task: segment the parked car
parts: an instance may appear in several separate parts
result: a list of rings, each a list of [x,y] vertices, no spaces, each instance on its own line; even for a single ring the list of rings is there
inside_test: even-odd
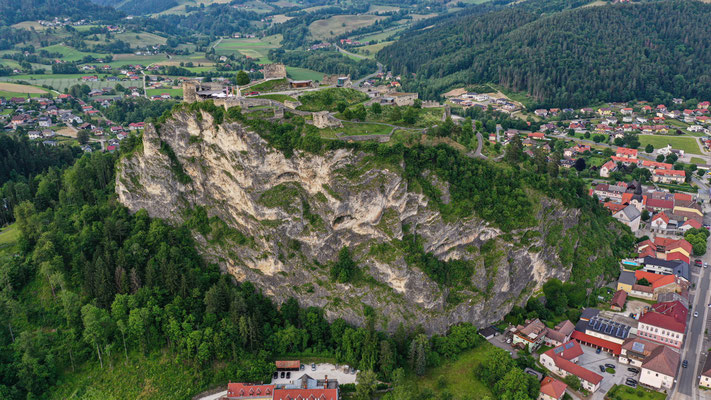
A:
[[[273,377],[273,379],[277,379],[279,378],[279,374],[278,372],[274,372]]]
[[[280,378],[284,379],[283,378],[285,377],[285,373],[283,370],[280,375]]]
[[[599,368],[601,372],[605,372],[606,371],[605,366],[601,365],[599,365]]]
[[[697,311],[695,312],[694,313],[694,317],[698,317],[699,313],[698,315],[698,311]]]
[[[597,348],[596,350],[596,354],[600,354],[602,350],[601,348]]]
[[[316,364],[314,363],[312,363],[311,366],[312,371],[316,371]]]
[[[607,363],[604,365],[606,368],[610,368],[615,369],[616,367],[615,365],[608,363]]]
[[[638,383],[638,381],[634,379],[630,378],[627,378],[626,381],[626,383],[633,385],[637,385]]]
[[[636,388],[636,384],[633,383],[628,381],[625,381],[625,384],[633,388]]]
[[[688,360],[684,360],[682,363],[682,367],[685,368],[689,367],[688,366]]]
[[[702,262],[700,259],[695,259],[694,263],[695,263],[696,266],[701,267],[703,263]]]
[[[302,364],[300,366],[300,371],[304,371],[305,370],[305,366],[306,365]]]
[[[635,373],[633,374],[638,374],[640,371],[638,369],[631,367],[630,366],[627,370],[630,372]]]
[[[286,379],[290,379],[291,372],[290,374],[290,372],[286,372]]]

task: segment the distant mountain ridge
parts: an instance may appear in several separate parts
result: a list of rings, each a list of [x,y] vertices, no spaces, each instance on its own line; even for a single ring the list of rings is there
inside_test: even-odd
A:
[[[711,60],[711,49],[708,45],[711,35],[708,24],[711,19],[711,5],[695,1],[670,0],[640,4],[610,5],[580,8],[541,15],[540,9],[519,7],[507,8],[480,15],[463,16],[437,25],[429,29],[408,32],[398,41],[379,52],[378,57],[395,71],[409,77],[404,83],[406,89],[419,91],[424,97],[433,98],[452,87],[475,83],[494,82],[515,90],[528,92],[543,106],[576,106],[589,104],[595,101],[621,101],[633,99],[664,100],[672,97],[707,98],[711,95],[711,75],[707,67]]]
[[[179,2],[175,0],[91,0],[95,3],[104,6],[108,6],[132,15],[140,15],[158,13],[169,9],[178,6]]]
[[[95,4],[88,0],[0,0],[0,26],[13,24],[25,21],[53,19],[56,17],[68,17],[72,19],[80,19],[84,18],[102,20],[121,18],[124,14],[111,8],[102,6]]]

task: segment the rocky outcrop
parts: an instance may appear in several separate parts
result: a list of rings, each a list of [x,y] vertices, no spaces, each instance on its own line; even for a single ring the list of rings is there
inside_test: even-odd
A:
[[[280,302],[294,295],[302,304],[322,307],[329,318],[341,317],[355,324],[363,322],[364,305],[373,307],[380,317],[381,329],[394,330],[401,321],[408,325],[422,324],[428,332],[443,332],[453,323],[468,321],[480,326],[501,319],[513,305],[522,303],[549,278],[568,279],[571,269],[560,264],[555,248],[547,246],[543,239],[551,225],[564,232],[578,222],[579,211],[565,208],[543,196],[537,209],[541,223],[536,229],[505,234],[477,217],[446,222],[426,196],[411,189],[400,173],[401,166],[380,164],[366,153],[342,149],[319,155],[297,152],[289,158],[273,148],[261,137],[237,123],[214,124],[211,116],[204,112],[201,118],[179,111],[156,131],[152,125],[145,128],[142,147],[120,161],[116,184],[119,200],[134,212],[145,208],[150,215],[180,223],[196,208],[204,208],[210,217],[218,217],[232,230],[241,232],[249,241],[216,240],[195,233],[204,256],[241,281],[249,281]],[[423,241],[425,250],[442,260],[470,260],[475,270],[469,285],[454,290],[435,283],[424,271],[406,264],[401,240],[407,228]],[[344,246],[351,249],[363,272],[363,277],[357,284],[333,282],[329,275],[329,266]],[[441,201],[449,201],[448,186],[433,174],[427,178],[442,191]]]

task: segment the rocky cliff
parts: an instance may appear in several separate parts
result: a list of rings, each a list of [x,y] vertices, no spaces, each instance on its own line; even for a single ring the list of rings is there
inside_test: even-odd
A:
[[[116,185],[119,200],[134,212],[145,208],[151,216],[182,223],[206,211],[210,229],[194,229],[204,256],[240,281],[250,281],[280,302],[294,295],[302,304],[322,307],[329,318],[341,317],[355,324],[363,323],[364,306],[371,306],[380,318],[380,328],[394,330],[401,321],[408,325],[422,324],[428,332],[444,332],[449,325],[466,320],[480,326],[501,319],[514,304],[520,304],[548,278],[568,279],[571,268],[562,266],[555,248],[547,245],[545,238],[552,226],[560,236],[579,221],[579,210],[563,208],[558,202],[539,195],[536,210],[540,224],[533,229],[505,234],[477,217],[450,221],[444,219],[424,194],[408,186],[397,165],[384,165],[364,152],[342,149],[318,155],[298,151],[290,158],[270,146],[262,137],[237,123],[215,124],[210,114],[202,112],[202,117],[179,111],[158,129],[147,125],[140,148],[120,161]],[[436,283],[425,272],[406,263],[402,243],[404,232],[410,230],[423,242],[424,250],[443,260],[467,260],[475,268],[470,284],[453,288]],[[343,247],[350,248],[364,275],[357,283],[335,283],[328,270]],[[447,185],[432,174],[430,180],[442,191],[442,201],[448,201]]]

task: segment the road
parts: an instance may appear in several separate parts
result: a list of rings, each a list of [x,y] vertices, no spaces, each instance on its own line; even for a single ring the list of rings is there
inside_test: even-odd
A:
[[[384,66],[382,63],[376,61],[378,68],[376,72],[362,78],[353,82],[353,86],[356,87],[360,86],[365,80],[375,77],[377,74],[382,73]],[[342,48],[335,44],[334,45],[338,51],[356,58],[361,59],[366,59],[367,57],[350,52]]]
[[[705,334],[709,313],[708,305],[711,301],[711,292],[709,291],[711,274],[708,268],[699,268],[692,265],[692,281],[695,285],[690,294],[690,308],[689,312],[690,318],[688,325],[684,346],[682,350],[682,360],[688,360],[689,368],[680,368],[677,377],[677,384],[669,398],[676,400],[699,399],[698,376],[704,363],[707,346],[705,346],[706,341]],[[711,224],[711,213],[706,212],[704,216],[704,224]],[[704,262],[711,263],[711,254],[708,253],[701,258]],[[699,317],[692,317],[695,311],[699,312]]]

